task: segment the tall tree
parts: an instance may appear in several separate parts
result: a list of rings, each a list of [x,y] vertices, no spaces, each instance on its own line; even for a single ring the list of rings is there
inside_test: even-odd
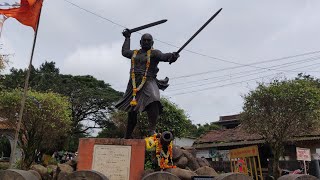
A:
[[[10,61],[8,59],[9,55],[7,54],[0,54],[0,72],[4,70],[2,69],[5,69],[6,64]]]
[[[275,81],[267,85],[261,83],[257,88],[257,89],[244,96],[244,103],[243,112],[240,117],[243,125],[250,133],[256,133],[262,136],[271,147],[274,157],[273,170],[275,178],[279,177],[279,157],[281,157],[284,151],[284,147],[287,142],[295,136],[303,134],[309,131],[319,123],[320,116],[320,92],[318,87],[312,81],[300,79],[295,80]]]
[[[164,98],[161,98],[161,102],[163,106],[163,113],[161,114],[157,124],[157,132],[168,131],[172,131],[175,137],[181,137],[192,136],[190,128],[196,128],[191,122],[188,118],[183,109],[180,108],[175,104]],[[122,111],[118,111],[113,113],[111,117],[111,121],[107,121],[108,125],[98,134],[98,137],[123,137],[125,131],[127,120],[127,113]],[[138,115],[138,121],[137,126],[134,131],[133,136],[137,138],[140,138],[147,135],[148,119],[145,112]]]
[[[0,55],[0,72],[5,68],[5,64],[4,59],[2,55]]]
[[[67,98],[55,93],[41,93],[33,91],[29,91],[26,101],[24,113],[23,112],[22,126],[19,137],[21,143],[21,147],[24,153],[22,168],[28,168],[36,157],[36,151],[53,151],[62,148],[68,133],[71,129],[71,117],[70,104],[67,99]],[[14,124],[16,123],[17,115],[20,109],[20,103],[22,96],[22,92],[18,90],[11,91],[0,91],[0,117],[6,118]]]
[[[113,105],[123,94],[115,90],[108,84],[89,75],[85,76],[77,76],[60,74],[59,69],[55,67],[55,62],[45,62],[38,69],[32,68],[30,79],[30,87],[35,90],[42,92],[55,92],[67,96],[71,104],[72,118],[72,132],[70,137],[70,150],[77,150],[77,142],[79,137],[83,137],[91,131],[92,129],[104,127],[106,122],[114,108]],[[13,89],[19,87],[23,87],[25,70],[19,69],[11,69],[11,73],[4,76],[4,80],[0,83],[7,89]]]

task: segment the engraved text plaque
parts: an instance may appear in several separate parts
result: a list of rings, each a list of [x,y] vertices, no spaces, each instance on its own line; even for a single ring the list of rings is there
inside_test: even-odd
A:
[[[93,157],[92,170],[95,170],[102,173],[107,176],[110,180],[129,180],[130,170],[131,150],[131,146],[109,145],[94,145]]]

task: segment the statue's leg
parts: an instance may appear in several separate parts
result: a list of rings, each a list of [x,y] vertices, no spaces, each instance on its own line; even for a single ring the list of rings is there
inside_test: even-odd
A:
[[[159,104],[158,102],[154,102],[150,104],[149,104],[146,109],[148,117],[149,124],[148,129],[148,133],[150,136],[154,134],[156,129],[156,125],[159,115]]]
[[[128,113],[127,129],[125,135],[125,139],[132,139],[132,134],[135,127],[137,123],[137,112],[133,111],[129,112]]]

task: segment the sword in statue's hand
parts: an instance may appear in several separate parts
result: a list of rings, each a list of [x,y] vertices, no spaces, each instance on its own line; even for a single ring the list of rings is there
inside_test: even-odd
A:
[[[220,12],[222,9],[222,8],[218,10],[205,24],[191,37],[177,52],[174,52],[178,54],[195,38],[210,22],[220,13]]]
[[[123,34],[126,38],[126,35],[130,37],[130,34],[141,30],[155,26],[166,22],[168,20],[164,19],[159,21],[158,21],[144,25],[131,29],[125,29],[123,32]]]

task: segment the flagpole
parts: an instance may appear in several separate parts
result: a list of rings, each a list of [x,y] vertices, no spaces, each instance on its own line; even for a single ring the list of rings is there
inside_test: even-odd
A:
[[[1,38],[1,37],[3,26],[2,26],[0,30],[0,40]]]
[[[15,163],[15,155],[18,139],[19,133],[21,126],[22,122],[22,118],[25,105],[26,97],[27,97],[27,93],[29,82],[30,75],[31,71],[32,63],[34,52],[36,42],[37,38],[38,29],[41,15],[42,7],[44,5],[41,5],[39,16],[36,29],[35,31],[33,43],[30,60],[26,77],[25,82],[24,88],[24,92],[21,101],[21,105],[18,118],[18,122],[17,127],[15,133],[13,148],[12,149],[10,159],[9,168],[13,168],[13,164]]]
[[[7,17],[4,15],[3,16],[3,20],[0,30],[0,38],[1,40],[1,36],[4,23]]]
[[[0,38],[1,40],[1,36],[3,27],[4,21],[3,23],[0,30]]]

